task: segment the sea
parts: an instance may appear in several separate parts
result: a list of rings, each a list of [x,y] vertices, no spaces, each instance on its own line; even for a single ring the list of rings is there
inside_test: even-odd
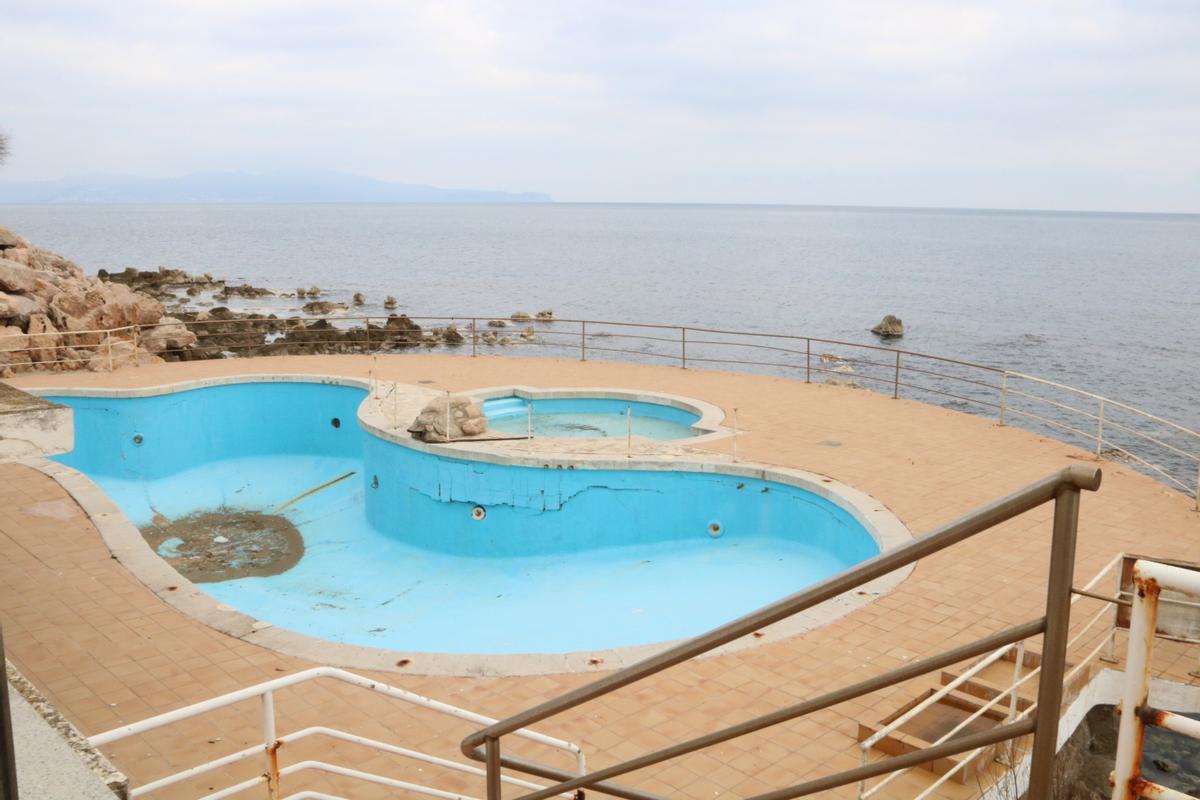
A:
[[[368,302],[358,313],[384,313],[381,302],[392,294],[409,316],[506,317],[514,311],[552,309],[558,317],[639,322],[788,334],[878,345],[869,329],[887,313],[902,318],[906,335],[889,346],[1026,372],[1118,400],[1200,431],[1200,215],[730,205],[554,204],[452,205],[388,204],[0,205],[0,224],[70,258],[89,271],[170,266],[282,291],[317,285],[328,299],[345,301],[362,291]],[[260,303],[279,313],[296,313],[295,300]]]

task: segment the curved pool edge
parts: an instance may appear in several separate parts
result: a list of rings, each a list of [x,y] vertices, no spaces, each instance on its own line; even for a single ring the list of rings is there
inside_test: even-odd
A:
[[[700,433],[680,441],[685,444],[703,443],[729,437],[734,433],[722,425],[725,419],[725,412],[714,404],[699,399],[661,392],[601,387],[544,388],[522,385],[488,387],[470,390],[460,393],[475,400],[481,401],[503,397],[514,396],[527,400],[551,400],[581,397],[618,400],[662,405],[695,414],[698,418],[691,427]]]
[[[472,677],[495,677],[604,671],[623,667],[648,657],[681,640],[580,652],[511,654],[414,652],[340,643],[309,636],[256,619],[222,603],[176,571],[152,549],[135,526],[98,485],[80,471],[43,457],[19,461],[56,481],[77,502],[98,531],[114,558],[158,597],[182,613],[225,634],[288,655],[323,664],[406,674]],[[270,374],[201,379],[134,389],[40,388],[29,391],[70,396],[146,397],[232,383],[305,382],[357,387],[369,392],[357,410],[363,429],[377,437],[434,455],[504,464],[557,468],[667,470],[723,474],[785,483],[820,496],[851,514],[876,541],[882,553],[914,538],[911,532],[891,510],[874,498],[828,476],[797,469],[749,462],[721,461],[715,453],[614,458],[609,455],[572,454],[570,459],[476,451],[484,442],[430,445],[379,426],[386,421],[377,404],[372,406],[372,382],[363,379],[313,374]],[[916,569],[911,565],[863,585],[852,596],[842,595],[765,629],[759,636],[745,637],[710,652],[708,657],[791,638],[834,621],[892,591]],[[607,391],[633,395],[626,390],[545,390],[581,392]],[[637,395],[657,401],[660,395],[642,392]],[[422,390],[436,397],[441,392]]]

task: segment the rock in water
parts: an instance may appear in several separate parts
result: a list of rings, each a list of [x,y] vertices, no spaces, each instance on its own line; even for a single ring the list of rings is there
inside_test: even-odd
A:
[[[458,330],[455,324],[451,324],[446,327],[442,334],[442,341],[447,344],[454,345],[462,344],[466,339]]]
[[[888,314],[875,326],[871,330],[871,332],[883,338],[901,338],[904,334],[904,328],[902,320],[893,315]]]
[[[353,295],[353,304],[357,306],[364,305],[366,301],[365,294],[358,292]]]
[[[385,309],[394,309],[398,307],[398,302],[394,296],[388,295],[385,300],[383,305]]]
[[[424,407],[414,422],[407,429],[416,439],[427,442],[447,442],[447,417],[449,417],[449,440],[455,440],[482,434],[487,431],[487,419],[482,410],[481,404],[460,395],[434,399]]]

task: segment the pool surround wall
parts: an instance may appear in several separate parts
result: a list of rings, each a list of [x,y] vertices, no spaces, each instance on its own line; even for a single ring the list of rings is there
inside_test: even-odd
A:
[[[181,576],[150,548],[136,527],[100,488],[76,469],[41,457],[24,461],[53,478],[73,496],[95,524],[114,557],[160,597],[183,612],[227,634],[298,657],[355,668],[426,674],[489,676],[543,674],[617,668],[661,651],[673,642],[560,654],[499,654],[415,653],[333,642],[276,627],[224,605]],[[243,383],[314,383],[352,387],[367,392],[356,412],[369,447],[383,440],[443,458],[557,470],[667,471],[700,474],[710,473],[796,486],[834,504],[860,522],[883,552],[913,537],[903,523],[878,501],[829,477],[804,471],[730,460],[712,452],[670,452],[659,455],[638,454],[616,458],[609,454],[568,453],[561,456],[500,451],[483,442],[424,443],[409,437],[403,426],[431,399],[445,394],[425,387],[328,376],[298,375],[239,375],[134,389],[32,389],[35,393],[68,396],[113,397],[149,397],[214,386]],[[746,637],[713,651],[712,655],[796,635],[839,618],[894,588],[912,572],[909,566],[763,630],[761,637]],[[551,390],[557,396],[599,395],[650,402],[669,402],[700,413],[699,425],[714,425],[720,409],[685,398],[612,389]],[[465,393],[472,396],[503,396],[520,390],[529,397],[548,396],[552,393],[525,387],[497,387]],[[706,436],[727,435],[718,425]]]

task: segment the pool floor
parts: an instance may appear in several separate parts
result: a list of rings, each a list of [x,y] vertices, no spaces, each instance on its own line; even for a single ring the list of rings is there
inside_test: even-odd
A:
[[[275,576],[197,585],[218,600],[279,627],[333,641],[416,652],[479,653],[545,653],[582,651],[652,643],[697,634],[840,570],[846,565],[824,550],[777,538],[698,538],[533,557],[471,558],[414,547],[374,529],[364,517],[362,483],[357,475],[296,502],[282,513],[295,524],[305,540],[305,555],[294,568]],[[199,510],[225,507],[270,512],[307,489],[362,466],[357,459],[292,455],[250,457],[214,462],[161,479],[136,482],[97,475],[96,480],[138,526],[146,524],[155,512],[174,518]]]

